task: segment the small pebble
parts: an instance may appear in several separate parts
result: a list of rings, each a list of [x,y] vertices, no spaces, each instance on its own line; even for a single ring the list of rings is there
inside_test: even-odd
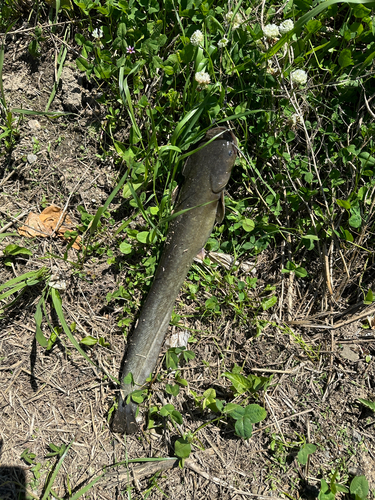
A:
[[[354,429],[353,428],[352,433],[353,441],[359,442],[363,439],[362,438],[361,434]]]
[[[38,120],[29,120],[28,124],[31,129],[33,130],[37,130],[41,129],[41,126]]]
[[[34,154],[28,154],[27,156],[27,160],[29,164],[32,164],[36,162],[37,160],[37,156]]]

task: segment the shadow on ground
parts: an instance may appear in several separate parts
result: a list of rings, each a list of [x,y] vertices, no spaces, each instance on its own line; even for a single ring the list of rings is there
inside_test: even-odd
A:
[[[8,466],[0,465],[0,500],[25,500],[25,472],[22,468],[15,466]],[[3,446],[3,442],[4,441],[0,440],[0,459],[1,457],[1,451]]]

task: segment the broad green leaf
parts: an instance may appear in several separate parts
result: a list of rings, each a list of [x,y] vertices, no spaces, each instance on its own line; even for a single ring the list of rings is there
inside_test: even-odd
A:
[[[259,405],[257,404],[251,404],[245,407],[245,415],[249,418],[252,423],[258,423],[263,420],[267,417],[267,413],[265,409]]]
[[[240,405],[233,403],[229,403],[224,407],[223,412],[225,414],[232,414],[232,413],[241,411],[242,407]]]
[[[325,480],[323,479],[321,479],[321,483],[320,492],[318,496],[318,500],[335,500],[335,494],[331,491],[329,486]]]
[[[124,187],[122,196],[126,199],[131,197],[132,195],[132,193],[129,185],[130,183],[126,183],[126,184]],[[136,183],[131,183],[134,191],[136,191],[142,186],[143,182],[134,182]]]
[[[253,231],[255,227],[255,223],[253,220],[246,218],[242,221],[242,226],[245,231],[247,232],[251,232]]]
[[[131,393],[131,398],[135,403],[140,404],[144,401],[145,397],[145,394],[143,389],[138,389],[140,390],[136,390]]]
[[[228,378],[231,382],[237,393],[240,394],[244,393],[251,385],[251,382],[244,376],[240,374],[236,374],[229,372],[224,372],[222,375]]]
[[[277,297],[275,296],[271,296],[273,297],[267,298],[262,300],[261,304],[262,308],[264,311],[267,310],[272,307],[277,303]]]
[[[351,203],[349,201],[345,200],[343,200],[337,199],[336,201],[337,205],[338,205],[343,208],[349,210],[351,207]]]
[[[364,304],[369,305],[367,304],[371,304],[374,300],[374,298],[373,293],[371,289],[369,289],[364,300]]]
[[[339,65],[343,68],[347,67],[354,64],[350,49],[344,48],[341,52],[338,59]]]
[[[306,23],[306,28],[309,33],[316,33],[322,27],[322,23],[318,20],[314,19],[315,20],[311,20]]]
[[[182,438],[178,438],[175,443],[175,453],[178,458],[180,458],[184,459],[189,457],[191,452],[191,446],[189,442],[186,439]]]
[[[301,465],[305,465],[307,463],[308,455],[309,455],[315,452],[317,448],[316,446],[310,443],[308,443],[301,447],[301,448],[298,453],[297,458],[299,462]]]
[[[121,253],[126,254],[130,254],[132,251],[132,245],[124,241],[119,245],[119,249]]]
[[[155,232],[151,231],[141,231],[136,235],[136,239],[140,242],[144,244],[151,244],[155,242],[157,238],[156,237]]]
[[[360,500],[364,500],[367,498],[369,491],[369,487],[368,482],[365,476],[361,475],[363,476],[358,476],[354,477],[350,485],[350,493],[355,496],[356,500],[358,497]]]
[[[160,409],[160,413],[163,417],[167,417],[170,414],[175,410],[175,407],[171,404],[166,404]]]
[[[346,241],[352,242],[354,241],[353,236],[350,232],[351,231],[349,231],[345,229],[344,231],[343,229],[343,236]]]
[[[362,18],[369,15],[368,14],[372,11],[364,6],[365,5],[360,4],[358,5],[353,5],[352,7],[354,16],[358,18]]]
[[[252,435],[253,427],[251,421],[248,416],[244,415],[242,417],[236,420],[235,424],[235,428],[236,434],[246,440],[250,438]]]
[[[11,256],[22,254],[27,255],[32,255],[32,252],[28,249],[15,244],[8,244],[4,249],[4,255]]]
[[[98,339],[90,335],[85,337],[80,341],[80,345],[81,344],[85,345],[90,346],[94,345],[98,343]]]
[[[308,274],[306,269],[300,266],[297,266],[295,270],[295,275],[302,278],[307,276]]]
[[[179,394],[179,390],[180,390],[179,386],[177,385],[166,384],[165,389],[167,393],[173,395],[171,396],[176,396]]]

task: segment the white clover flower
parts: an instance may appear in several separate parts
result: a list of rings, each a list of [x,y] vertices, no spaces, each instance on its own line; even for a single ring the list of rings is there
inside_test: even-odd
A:
[[[289,119],[289,123],[292,128],[296,128],[294,127],[298,126],[296,125],[301,123],[301,119],[299,115],[296,113],[295,113],[291,115]]]
[[[97,28],[93,30],[92,35],[95,38],[101,38],[103,36],[103,32],[101,28]]]
[[[265,26],[264,25],[263,34],[267,37],[265,38],[273,39],[277,38],[280,34],[277,25],[273,24],[269,24]]]
[[[242,16],[237,12],[235,16],[233,13],[233,11],[229,11],[224,17],[225,21],[225,24],[228,25],[232,23],[232,30],[235,30],[239,28],[243,21]]]
[[[294,83],[300,85],[304,85],[307,81],[307,73],[303,70],[299,69],[299,70],[292,71],[290,75],[292,83]]]
[[[195,46],[197,46],[202,45],[203,39],[204,41],[204,36],[202,32],[200,30],[196,30],[192,35],[190,39],[191,44]]]
[[[228,43],[228,38],[227,40],[226,36],[222,36],[224,37],[218,42],[218,47],[221,48],[225,47]]]
[[[201,71],[196,73],[195,75],[195,79],[199,84],[203,86],[207,85],[211,82],[209,74],[203,70]]]
[[[282,35],[290,31],[294,28],[294,24],[292,20],[290,19],[286,19],[288,20],[283,21],[279,27],[279,30]]]

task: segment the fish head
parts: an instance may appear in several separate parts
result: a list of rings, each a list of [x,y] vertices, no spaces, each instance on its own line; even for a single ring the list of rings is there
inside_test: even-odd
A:
[[[237,149],[236,151],[237,142],[236,138],[232,132],[224,127],[217,127],[208,131],[205,138],[205,142],[216,136],[218,136],[215,140],[208,145],[209,151],[211,155],[210,181],[211,187],[213,193],[220,193],[225,187],[229,180],[237,155]]]

